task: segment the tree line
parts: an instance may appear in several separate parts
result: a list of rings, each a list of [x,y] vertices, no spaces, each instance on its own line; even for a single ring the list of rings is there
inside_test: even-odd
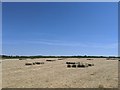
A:
[[[12,56],[4,55],[0,55],[1,58],[5,59],[18,58],[32,58],[30,59],[39,58],[117,58],[119,57],[111,56],[86,56],[88,55],[80,56],[44,56],[40,55],[36,56]]]

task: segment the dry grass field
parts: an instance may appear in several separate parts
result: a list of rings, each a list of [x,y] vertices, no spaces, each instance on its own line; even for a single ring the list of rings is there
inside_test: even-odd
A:
[[[2,59],[0,57],[0,89],[2,89]]]
[[[19,59],[11,60],[3,60],[2,65],[2,78],[3,82],[2,84],[3,88],[117,88],[118,86],[118,61],[116,60],[107,60],[104,58],[93,58],[93,60],[88,60],[85,58],[68,58],[61,60],[56,59],[58,58],[39,58],[41,59],[36,59],[18,60]],[[83,68],[73,68],[75,67],[68,68],[66,62],[75,62],[92,63],[95,65]],[[26,65],[24,64],[28,62],[44,62],[44,64]],[[45,61],[47,60],[56,60],[54,61]]]

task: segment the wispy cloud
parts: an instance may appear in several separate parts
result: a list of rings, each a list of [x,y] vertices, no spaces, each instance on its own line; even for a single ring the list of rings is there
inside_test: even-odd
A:
[[[85,46],[85,44],[78,43],[74,43],[70,42],[72,43],[68,42],[56,42],[44,41],[30,41],[27,43],[36,44],[42,44],[51,45],[64,46]]]
[[[4,44],[24,44],[22,43],[26,44],[30,44],[28,45],[33,44],[41,44],[45,45],[58,46],[74,47],[79,47],[90,48],[94,48],[109,49],[117,49],[118,47],[118,43],[96,43],[92,42],[94,43],[88,42],[87,43],[83,42],[85,43],[75,42],[62,41],[56,40],[48,40],[42,39],[40,40],[36,41],[38,40],[34,41],[36,40],[32,41],[33,40],[29,41],[31,40],[24,41],[14,42],[16,41],[12,42],[8,43],[10,42],[4,42]]]
[[[35,44],[40,44],[51,45],[64,46],[78,47],[83,47],[96,48],[110,49],[115,49],[116,48],[117,50],[118,46],[118,43],[106,43],[108,44],[102,43],[87,43],[73,42],[66,42],[68,41],[64,42],[66,41],[62,42],[64,41],[52,40],[47,40],[43,41],[28,41],[28,43]]]

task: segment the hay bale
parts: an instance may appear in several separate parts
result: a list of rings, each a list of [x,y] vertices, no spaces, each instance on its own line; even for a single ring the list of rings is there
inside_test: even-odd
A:
[[[34,64],[30,62],[26,62],[28,63],[25,63],[25,65],[32,65]]]
[[[39,62],[35,62],[35,64],[42,64]]]
[[[33,65],[38,64],[44,64],[44,62],[33,62]]]
[[[74,62],[66,62],[66,64],[77,64]]]
[[[93,66],[90,64],[88,64],[88,66]]]
[[[45,60],[48,61],[56,61],[54,60]]]
[[[77,64],[75,62],[71,62],[71,64]]]
[[[67,67],[70,68],[72,66],[69,64],[67,64]]]
[[[94,64],[90,64],[89,62],[88,66],[94,66]]]
[[[83,64],[81,64],[81,67],[87,67]]]
[[[79,65],[78,63],[77,67],[81,67],[80,63]]]
[[[70,62],[66,62],[66,64],[70,64]]]
[[[78,68],[83,67],[88,67],[84,64],[78,64],[77,66]]]
[[[57,59],[60,60],[64,60],[62,59]]]
[[[52,61],[50,60],[45,60],[48,61]]]
[[[92,59],[86,59],[89,60],[94,60]]]
[[[33,63],[34,66],[36,63]]]
[[[69,62],[66,62],[66,64],[69,64]]]
[[[76,68],[76,65],[74,64],[71,66],[74,68]]]

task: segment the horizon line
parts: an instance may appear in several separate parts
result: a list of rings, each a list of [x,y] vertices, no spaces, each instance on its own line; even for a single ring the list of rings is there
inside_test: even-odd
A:
[[[118,55],[9,55],[4,54],[0,55],[1,56],[95,56],[102,57],[100,56],[105,57],[111,56],[118,57],[120,56]]]

